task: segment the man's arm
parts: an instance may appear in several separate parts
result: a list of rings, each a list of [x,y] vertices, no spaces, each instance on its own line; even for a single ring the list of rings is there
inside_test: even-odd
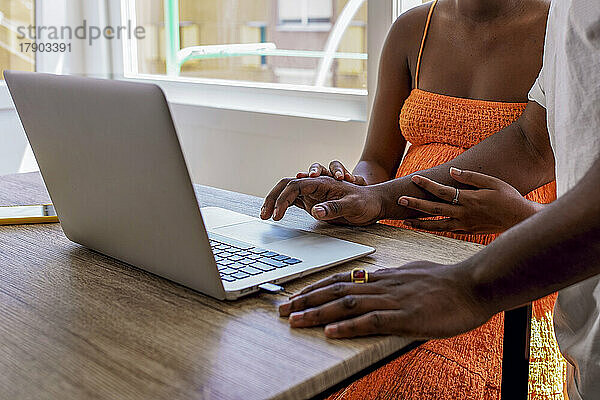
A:
[[[534,102],[530,102],[517,122],[463,153],[451,162],[401,178],[364,188],[325,177],[308,179],[284,179],[267,195],[261,214],[263,220],[272,217],[277,221],[283,217],[288,207],[294,204],[300,206],[319,220],[343,222],[353,224],[357,220],[362,224],[372,223],[382,219],[403,219],[419,217],[425,215],[398,205],[400,197],[409,197],[434,200],[436,193],[432,194],[422,189],[411,181],[413,175],[417,174],[448,186],[463,188],[449,174],[450,167],[483,173],[501,179],[516,188],[521,194],[525,194],[551,181],[554,177],[554,157],[547,130],[545,109]],[[443,198],[448,197],[448,193],[436,197]],[[363,200],[359,202],[355,198]]]
[[[494,305],[496,309],[509,309],[526,303],[591,277],[600,273],[600,157],[585,176],[575,188],[531,218],[509,230],[485,249],[464,263],[464,267],[470,270],[474,281],[477,295],[481,300]]]
[[[388,334],[419,338],[442,338],[464,333],[481,325],[498,312],[519,306],[584,280],[600,273],[600,158],[575,188],[533,217],[511,229],[475,256],[459,264],[448,266],[425,262],[417,262],[398,268],[381,270],[369,275],[369,284],[351,284],[348,273],[335,275],[308,287],[280,307],[280,315],[289,316],[292,327],[308,327],[326,325],[325,335],[336,338]]]
[[[374,186],[382,192],[384,217],[391,219],[404,219],[419,216],[416,212],[398,206],[399,197],[405,196],[426,199],[435,199],[432,195],[411,182],[412,175],[420,175],[445,185],[462,188],[468,187],[459,185],[449,174],[450,168],[454,167],[459,169],[478,172],[498,178],[510,184],[524,195],[554,180],[554,157],[547,129],[546,110],[535,102],[530,102],[518,121],[463,153],[448,163],[398,179]]]

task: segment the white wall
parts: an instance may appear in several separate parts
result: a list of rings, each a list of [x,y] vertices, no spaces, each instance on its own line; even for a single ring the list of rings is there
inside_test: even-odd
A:
[[[28,143],[22,128],[17,114],[14,109],[2,109],[0,112],[0,175],[16,173],[21,171],[22,164],[28,148]]]
[[[295,175],[298,171],[307,169],[311,163],[316,161],[327,163],[333,159],[338,159],[352,168],[360,157],[366,134],[366,124],[358,122],[337,122],[314,119],[280,116],[179,105],[173,105],[172,110],[189,168],[194,182],[216,187],[259,196],[264,196],[280,178]]]
[[[357,122],[338,122],[304,118],[280,116],[179,105],[173,105],[172,110],[193,182],[263,197],[281,177],[293,176],[300,170],[306,170],[311,163],[316,161],[327,163],[333,159],[339,159],[350,168],[354,166],[361,154],[366,131],[366,124]],[[35,163],[28,148],[27,141],[15,110],[0,110],[0,175],[35,170]]]

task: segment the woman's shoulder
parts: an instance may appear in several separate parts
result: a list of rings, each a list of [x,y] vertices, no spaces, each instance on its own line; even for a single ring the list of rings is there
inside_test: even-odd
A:
[[[431,9],[433,2],[430,2],[414,7],[413,7],[399,15],[395,22],[412,23],[418,23],[425,24],[428,15]]]
[[[387,45],[394,49],[391,53],[398,56],[401,55],[411,58],[415,57],[418,52],[423,35],[431,3],[427,3],[413,8],[401,14],[393,24],[388,34]]]

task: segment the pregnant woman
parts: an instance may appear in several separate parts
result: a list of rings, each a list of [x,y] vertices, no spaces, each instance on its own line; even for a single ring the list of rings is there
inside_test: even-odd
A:
[[[446,163],[486,138],[515,122],[525,109],[528,93],[541,67],[545,27],[549,2],[544,0],[440,0],[408,11],[397,20],[388,37],[381,60],[378,89],[364,152],[353,174],[337,161],[326,167],[315,163],[307,173],[299,173],[299,179],[327,175],[361,185],[376,184]],[[430,341],[336,394],[333,399],[500,399],[503,314],[498,314],[483,326],[466,334],[447,339]],[[552,313],[555,296],[536,301],[533,310],[530,379],[530,399],[563,399],[564,363],[554,339]],[[525,199],[507,202],[497,213],[502,219],[494,232],[499,232],[527,218],[536,211],[537,203],[549,203],[555,199],[555,187],[552,183],[529,194]],[[446,232],[437,234],[488,245],[497,236],[492,234],[460,234]],[[387,224],[411,229],[400,221],[382,221]]]

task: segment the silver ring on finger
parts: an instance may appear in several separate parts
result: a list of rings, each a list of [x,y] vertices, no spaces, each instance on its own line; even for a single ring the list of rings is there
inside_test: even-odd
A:
[[[459,205],[459,202],[460,192],[458,188],[456,188],[456,193],[454,199],[452,200],[452,204],[455,205]]]

